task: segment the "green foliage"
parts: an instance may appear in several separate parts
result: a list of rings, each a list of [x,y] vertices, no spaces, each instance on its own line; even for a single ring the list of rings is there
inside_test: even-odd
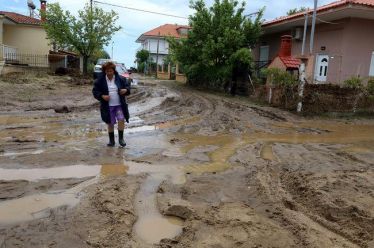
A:
[[[145,62],[148,61],[150,55],[149,51],[148,51],[144,49],[140,50],[136,53],[136,57],[139,64],[140,62],[140,64]]]
[[[300,7],[298,10],[298,8],[290,9],[287,13],[288,16],[293,15],[297,13],[304,12],[308,9],[304,7]]]
[[[260,73],[263,73],[270,81],[272,85],[286,87],[290,87],[295,85],[296,83],[297,85],[297,77],[286,71],[282,70],[278,68],[267,68],[269,69],[265,69]]]
[[[64,11],[58,3],[50,3],[47,11],[40,13],[48,20],[42,24],[46,31],[48,39],[52,41],[58,48],[64,49],[69,48],[80,53],[84,60],[84,73],[87,73],[88,59],[96,52],[101,50],[104,46],[108,45],[113,35],[122,27],[114,25],[119,17],[114,11],[106,12],[102,9],[95,6],[91,9],[87,3],[83,10],[79,10],[77,18],[68,11]]]
[[[163,64],[166,66],[170,64],[173,65],[175,64],[175,60],[173,58],[169,53],[167,56],[166,55],[163,61]]]
[[[373,78],[369,78],[367,85],[367,91],[370,95],[374,96],[374,78],[372,77]]]
[[[141,62],[143,63],[138,63],[138,72],[143,73],[144,73],[145,68],[146,66],[146,62]]]
[[[224,83],[230,79],[233,70],[234,62],[242,62],[250,65],[252,56],[247,47],[253,47],[257,42],[261,34],[261,26],[263,11],[260,12],[256,19],[252,21],[243,15],[245,3],[240,3],[235,0],[215,0],[213,6],[208,8],[203,0],[197,0],[195,1],[190,1],[190,7],[195,10],[195,14],[189,17],[189,21],[191,28],[187,38],[177,40],[175,39],[169,39],[172,55],[175,60],[182,64],[190,84],[199,85],[216,88],[220,88]]]
[[[352,76],[352,77],[344,81],[344,85],[346,88],[357,89],[361,89],[363,87],[362,80],[360,77]]]
[[[110,55],[103,49],[98,49],[100,50],[96,50],[92,55],[89,60],[91,65],[92,64],[95,65],[97,63],[98,59],[110,59]],[[90,71],[90,66],[89,64],[88,71],[89,73]]]
[[[233,65],[239,64],[244,66],[250,69],[251,66],[253,61],[252,56],[251,50],[247,48],[241,48],[231,55],[229,63]]]

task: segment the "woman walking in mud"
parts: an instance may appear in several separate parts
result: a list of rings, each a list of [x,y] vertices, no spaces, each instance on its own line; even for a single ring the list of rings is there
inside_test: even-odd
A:
[[[124,121],[129,122],[129,115],[128,106],[126,100],[126,96],[130,94],[130,86],[126,79],[127,78],[123,78],[117,73],[115,64],[111,62],[106,62],[102,67],[102,75],[94,82],[94,86],[92,91],[95,98],[100,102],[100,106],[101,118],[108,126],[109,143],[107,145],[114,148],[115,144],[114,125],[118,122],[118,141],[121,147],[125,147],[126,145],[123,137],[125,124]]]

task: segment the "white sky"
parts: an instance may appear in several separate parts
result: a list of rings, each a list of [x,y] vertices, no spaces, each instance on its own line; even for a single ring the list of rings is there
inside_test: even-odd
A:
[[[133,65],[136,51],[141,45],[134,42],[141,34],[166,23],[189,24],[187,20],[139,12],[125,9],[121,9],[113,7],[120,17],[118,23],[124,28],[116,34],[113,39],[114,43],[114,59],[123,62],[129,67]],[[189,6],[189,0],[100,0],[104,2],[136,8],[182,16],[187,16],[193,13]],[[264,18],[268,20],[284,15],[289,9],[303,6],[308,7],[313,7],[314,0],[250,0],[246,2],[246,13],[252,13],[265,6],[266,8]],[[0,10],[5,10],[12,11],[24,14],[28,14],[27,5],[27,0],[0,0]],[[55,2],[59,2],[62,7],[73,13],[82,8],[90,0],[48,0],[48,3]],[[333,2],[333,0],[319,0],[319,6],[328,3]],[[40,5],[39,0],[33,0],[38,9]],[[111,54],[111,45],[105,49]],[[210,5],[215,1],[209,0],[205,2]],[[108,10],[113,9],[110,7],[99,5]]]

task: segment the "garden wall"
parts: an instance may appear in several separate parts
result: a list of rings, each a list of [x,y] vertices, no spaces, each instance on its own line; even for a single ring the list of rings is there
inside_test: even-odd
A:
[[[312,84],[306,84],[305,87],[303,101],[303,113],[312,114],[317,114],[331,112],[365,112],[374,113],[374,96],[369,94],[363,90],[347,88],[343,88],[337,85],[327,84],[322,84],[318,85]],[[298,102],[298,87],[289,88],[275,87],[271,89],[267,86],[258,86],[251,98],[269,103],[270,92],[271,90],[271,96],[270,105],[276,107],[283,108],[292,111],[296,111],[296,107]]]

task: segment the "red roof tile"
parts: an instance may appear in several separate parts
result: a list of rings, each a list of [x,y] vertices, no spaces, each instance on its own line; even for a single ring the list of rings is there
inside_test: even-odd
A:
[[[38,25],[41,25],[41,20],[27,16],[12,12],[0,11],[0,15],[4,15],[5,16],[14,22],[18,23],[19,24]]]
[[[283,63],[284,63],[287,68],[295,69],[299,68],[299,67],[301,63],[302,62],[298,59],[291,57],[279,57]]]
[[[190,29],[190,27],[189,26],[173,24],[167,24],[160,26],[141,35],[144,36],[169,36],[177,38],[179,38],[183,37],[178,31],[178,29],[185,28]]]
[[[317,9],[318,14],[319,13],[336,8],[345,6],[350,4],[357,5],[362,5],[368,7],[373,7],[374,9],[374,0],[338,0],[340,1],[333,2],[329,4],[322,6]],[[265,22],[263,25],[264,27],[269,26],[280,23],[284,21],[293,20],[291,19],[296,19],[303,16],[306,12],[300,12],[293,15],[280,17],[276,19],[269,21]],[[311,8],[308,13],[312,13],[313,11]]]

